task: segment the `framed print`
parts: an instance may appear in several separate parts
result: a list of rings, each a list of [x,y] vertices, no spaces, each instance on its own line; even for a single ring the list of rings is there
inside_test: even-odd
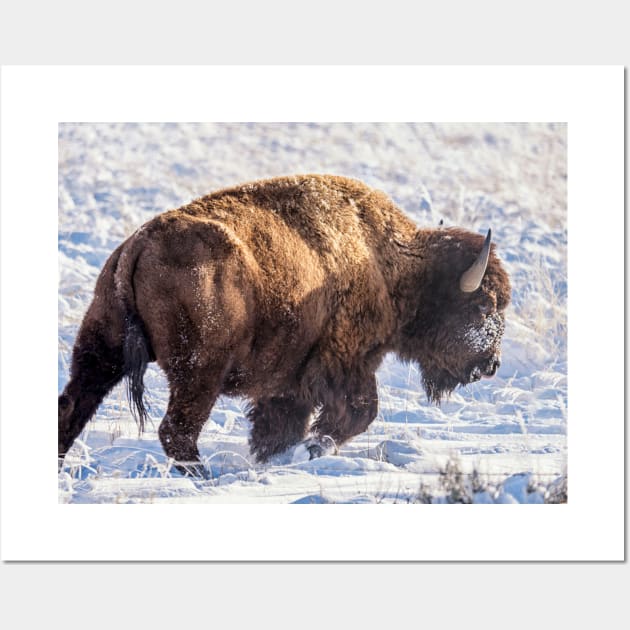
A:
[[[2,77],[2,260],[3,264],[2,551],[5,560],[611,560],[623,558],[623,355],[621,337],[623,313],[623,69],[618,67],[460,67],[378,66],[146,67],[4,67]],[[52,422],[54,371],[57,375],[58,428]],[[42,518],[55,530],[49,537],[35,535]],[[182,535],[194,521],[203,533]],[[57,431],[57,479],[52,455]]]

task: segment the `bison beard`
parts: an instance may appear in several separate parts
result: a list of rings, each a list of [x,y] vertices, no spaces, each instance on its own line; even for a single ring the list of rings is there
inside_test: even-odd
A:
[[[248,416],[253,424],[250,441],[251,453],[261,462],[300,443],[315,457],[365,431],[377,415],[378,403],[375,372],[388,351],[420,366],[428,399],[437,403],[457,386],[494,374],[498,366],[505,309],[511,296],[508,278],[489,239],[457,228],[419,229],[383,194],[355,180],[333,176],[307,175],[261,181],[213,193],[179,209],[165,212],[144,225],[111,255],[98,278],[93,299],[80,328],[73,351],[69,381],[59,399],[59,464],[110,389],[126,375],[132,410],[142,429],[146,415],[143,403],[143,375],[148,363],[155,360],[169,379],[170,399],[158,433],[166,454],[183,474],[205,475],[196,442],[219,394],[245,396],[250,402]]]

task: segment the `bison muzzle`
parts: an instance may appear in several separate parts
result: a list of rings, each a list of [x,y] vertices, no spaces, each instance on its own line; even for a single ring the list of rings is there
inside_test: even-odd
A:
[[[457,228],[418,229],[386,195],[358,181],[337,176],[311,175],[262,180],[217,192],[152,218],[114,251],[103,267],[73,349],[70,379],[58,400],[58,466],[107,393],[126,375],[132,411],[142,429],[148,414],[143,403],[143,375],[149,362],[156,361],[167,376],[170,393],[167,411],[158,429],[164,451],[184,475],[206,476],[197,447],[197,440],[219,394],[242,396],[250,402],[251,452],[260,463],[300,443],[314,456],[329,452],[368,428],[378,412],[375,372],[387,352],[394,352],[403,360],[418,363],[429,401],[438,403],[455,388],[495,374],[498,367],[505,311],[510,298],[509,278],[495,254],[492,239]]]

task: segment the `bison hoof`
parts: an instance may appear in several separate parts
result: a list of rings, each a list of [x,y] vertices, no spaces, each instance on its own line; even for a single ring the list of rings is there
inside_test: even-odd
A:
[[[197,479],[210,480],[211,476],[207,468],[201,462],[180,462],[175,462],[175,467],[183,476]]]
[[[301,442],[296,446],[292,460],[293,463],[298,463],[329,455],[337,454],[338,450],[334,441],[329,435],[323,436],[312,436]]]

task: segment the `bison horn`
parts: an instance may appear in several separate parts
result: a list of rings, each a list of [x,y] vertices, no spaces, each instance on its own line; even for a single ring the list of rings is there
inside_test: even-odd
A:
[[[491,229],[489,229],[481,252],[478,257],[468,270],[463,273],[460,279],[460,288],[462,292],[468,293],[476,291],[480,286],[487,267],[490,249],[491,237]]]

